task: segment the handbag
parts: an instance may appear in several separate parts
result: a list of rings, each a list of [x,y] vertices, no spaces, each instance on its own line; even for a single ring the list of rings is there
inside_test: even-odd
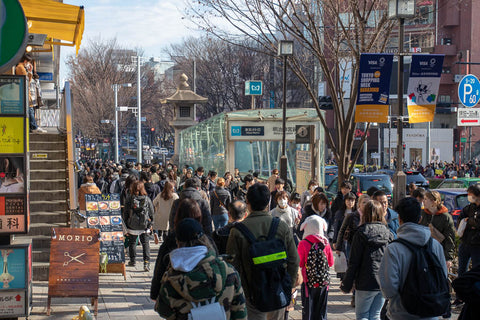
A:
[[[346,257],[343,251],[340,251],[340,254],[335,254],[334,257],[334,269],[336,273],[345,273],[347,270],[347,262]]]
[[[434,227],[432,223],[431,223],[427,226],[429,226],[431,232],[431,236],[440,243],[442,243],[445,238],[445,237],[438,229]]]
[[[215,190],[214,189],[214,193],[216,197],[219,202],[219,205],[224,208],[226,209],[226,207],[220,199],[217,194]]]

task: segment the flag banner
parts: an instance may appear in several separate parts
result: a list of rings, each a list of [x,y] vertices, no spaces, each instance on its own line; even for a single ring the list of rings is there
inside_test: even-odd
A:
[[[408,95],[407,102],[409,121],[411,123],[432,122],[434,118],[436,104],[442,71],[444,55],[437,55],[427,54],[423,55],[417,54],[412,56],[410,75],[408,86]]]
[[[358,82],[358,92],[356,104],[355,122],[367,122],[388,123],[389,95],[390,83],[393,61],[393,54],[362,53],[360,59],[360,64]]]

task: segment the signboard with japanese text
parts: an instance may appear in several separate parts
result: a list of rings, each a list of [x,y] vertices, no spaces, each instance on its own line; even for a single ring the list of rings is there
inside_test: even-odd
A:
[[[248,141],[254,139],[257,141],[277,141],[282,139],[283,129],[282,122],[280,121],[264,122],[260,125],[253,121],[229,121],[229,140],[234,141]],[[312,122],[287,121],[286,132],[286,141],[295,141],[297,132],[295,127],[298,125],[307,125]],[[315,136],[314,139],[317,140],[320,138],[319,122],[314,124],[315,128],[314,132]]]
[[[24,127],[25,119],[22,117],[0,117],[0,153],[7,154],[16,153],[24,153],[25,150],[24,145],[25,125]]]
[[[297,192],[301,193],[308,189],[308,184],[311,179],[312,175],[312,155],[311,151],[297,150],[296,153],[296,184]]]
[[[480,109],[478,108],[458,108],[457,111],[457,126],[479,126],[480,124]]]
[[[414,54],[412,58],[407,96],[408,94],[407,103],[409,118],[409,123],[433,122],[436,104],[442,71],[444,55],[422,54]]]
[[[87,194],[85,196],[86,204],[87,226],[89,228],[100,229],[100,252],[106,252],[108,256],[108,263],[125,263],[124,239],[123,226],[120,205],[120,194],[107,194],[97,195]]]
[[[49,300],[51,296],[62,297],[97,297],[99,280],[98,270],[99,266],[99,230],[95,229],[79,228],[52,228],[49,275],[49,285],[48,292]]]
[[[25,86],[26,80],[25,76],[14,76],[2,75],[0,78],[0,115],[4,115],[8,114],[15,115],[25,115],[27,97],[26,96],[26,92]]]
[[[355,122],[368,122],[387,123],[388,121],[390,80],[393,62],[393,54],[361,53],[358,82],[358,92],[356,104]]]

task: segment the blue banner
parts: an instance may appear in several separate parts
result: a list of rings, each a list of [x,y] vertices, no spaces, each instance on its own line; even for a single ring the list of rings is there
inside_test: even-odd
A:
[[[355,122],[373,122],[388,123],[389,90],[393,61],[393,54],[362,53],[360,59],[358,82],[358,91],[356,105]]]

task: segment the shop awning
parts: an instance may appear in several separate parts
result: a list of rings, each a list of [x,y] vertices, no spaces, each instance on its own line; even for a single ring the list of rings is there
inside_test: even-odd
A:
[[[50,44],[57,45],[75,46],[77,55],[80,47],[84,29],[85,19],[83,6],[76,6],[62,3],[51,0],[19,0],[24,10],[25,15],[27,19],[30,33],[47,34],[47,37],[54,40],[45,42]]]

